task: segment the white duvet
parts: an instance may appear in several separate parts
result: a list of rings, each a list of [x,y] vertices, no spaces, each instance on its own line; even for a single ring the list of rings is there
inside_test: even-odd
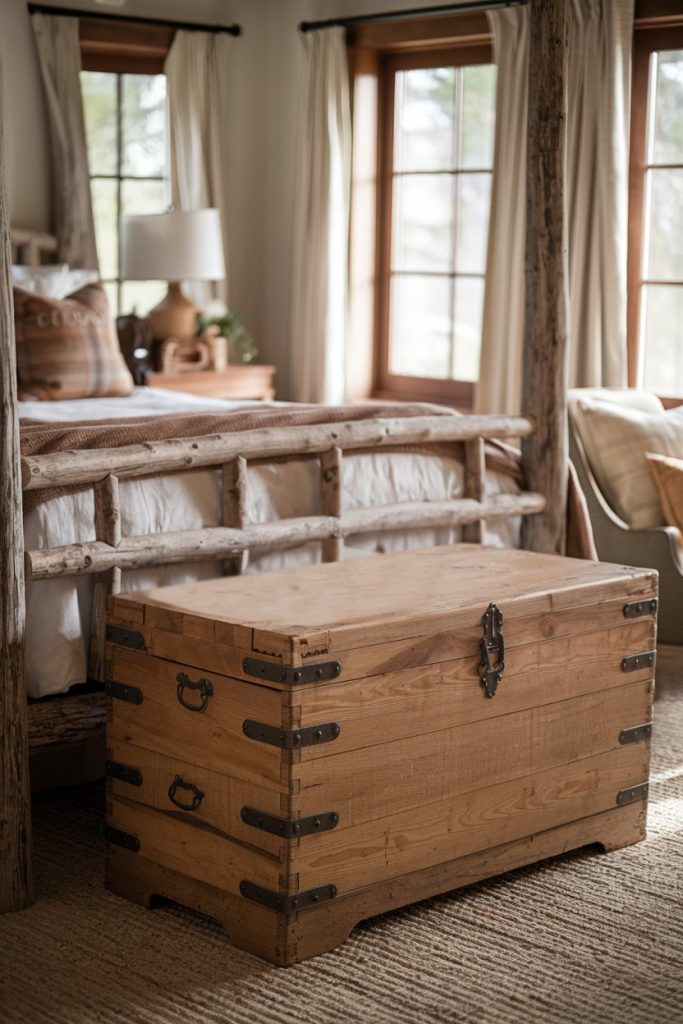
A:
[[[93,577],[51,579],[27,584],[27,665],[29,696],[38,697],[63,691],[87,679],[87,658]],[[342,461],[345,508],[355,508],[420,500],[441,500],[462,495],[463,471],[458,460],[436,455],[385,452],[374,454],[350,454]],[[210,469],[120,482],[123,536],[192,529],[220,524],[220,489],[218,473]],[[67,402],[19,402],[19,416],[48,422],[90,420],[187,412],[220,411],[252,404],[210,400],[158,389],[139,388],[128,398],[95,399]],[[247,513],[249,522],[263,522],[321,512],[319,465],[311,460],[248,468]],[[27,550],[94,540],[92,491],[57,498],[35,508],[25,518],[25,539]],[[443,528],[374,534],[348,538],[343,549],[344,559],[375,552],[450,543],[459,539],[459,530]],[[123,572],[123,590],[143,589],[221,575],[219,565],[212,563],[182,563],[158,568]],[[251,572],[308,564],[320,559],[320,544],[313,544],[252,559],[247,570]],[[520,519],[508,519],[486,528],[485,543],[499,547],[519,547]],[[487,494],[516,493],[519,487],[507,475],[488,473]]]

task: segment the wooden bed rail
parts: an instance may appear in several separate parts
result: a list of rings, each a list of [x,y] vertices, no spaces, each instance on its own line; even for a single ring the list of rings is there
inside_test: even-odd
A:
[[[58,452],[21,458],[22,484],[24,490],[94,483],[110,475],[123,479],[218,465],[240,456],[249,459],[321,454],[333,447],[343,450],[380,448],[389,446],[529,436],[535,430],[531,418],[518,416],[435,416],[352,421],[301,427],[269,427],[235,433],[165,440],[116,448]]]
[[[403,529],[462,527],[465,541],[481,542],[484,521],[541,513],[546,499],[538,493],[485,495],[485,439],[530,435],[535,425],[525,416],[433,416],[341,422],[309,427],[264,428],[229,434],[166,440],[111,449],[60,452],[22,459],[23,489],[93,486],[95,541],[26,551],[26,577],[34,581],[60,577],[95,575],[89,672],[91,679],[103,680],[107,597],[121,591],[121,570],[145,568],[187,561],[219,561],[226,575],[245,572],[250,551],[260,554],[321,541],[323,561],[335,561],[341,558],[343,539],[352,535]],[[455,444],[464,444],[464,495],[444,501],[426,501],[344,510],[342,466],[344,451],[371,453],[390,447]],[[221,470],[222,524],[195,530],[122,537],[119,480],[171,473],[199,468]],[[283,458],[315,458],[320,466],[321,513],[252,525],[246,522],[248,460],[270,461]]]

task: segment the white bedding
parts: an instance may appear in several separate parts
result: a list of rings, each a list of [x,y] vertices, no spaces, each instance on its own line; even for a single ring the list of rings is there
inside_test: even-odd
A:
[[[36,697],[60,692],[86,680],[92,577],[52,579],[27,584],[27,665],[29,696]],[[347,455],[342,462],[346,508],[420,500],[441,500],[462,494],[462,467],[458,460],[431,454],[387,453]],[[220,491],[218,473],[210,469],[120,482],[123,536],[201,528],[220,524]],[[140,387],[128,398],[91,399],[69,402],[19,402],[19,416],[48,422],[88,420],[185,412],[220,411],[252,404],[203,399],[180,393]],[[320,476],[318,464],[311,460],[248,468],[247,514],[249,522],[263,522],[320,512]],[[94,540],[92,491],[57,498],[35,508],[25,518],[25,537],[27,550]],[[348,538],[342,552],[345,559],[373,552],[450,543],[460,538],[458,529],[423,529]],[[214,563],[183,563],[159,568],[123,572],[123,590],[142,589],[218,576],[221,568]],[[251,559],[248,572],[307,564],[320,559],[320,544],[314,543],[296,549]],[[519,547],[520,519],[508,519],[486,528],[485,543],[499,547]],[[487,494],[516,493],[519,487],[507,475],[488,473]]]

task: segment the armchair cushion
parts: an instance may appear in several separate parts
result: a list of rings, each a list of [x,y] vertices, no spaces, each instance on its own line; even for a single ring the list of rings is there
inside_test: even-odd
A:
[[[659,409],[648,411],[607,401],[578,399],[576,422],[593,472],[602,491],[615,512],[630,526],[636,529],[646,529],[664,525],[659,498],[646,457],[647,452],[683,460],[683,406],[666,411]]]
[[[675,527],[683,533],[683,460],[654,454],[648,452],[646,456],[659,497],[663,517],[666,524]]]

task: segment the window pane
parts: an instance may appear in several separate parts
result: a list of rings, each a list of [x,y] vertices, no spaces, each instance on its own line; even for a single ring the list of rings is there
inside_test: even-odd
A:
[[[87,141],[89,173],[93,175],[112,175],[117,173],[116,123],[116,107],[117,101],[116,74],[111,73],[83,71],[80,76]]]
[[[392,278],[389,359],[389,373],[447,379],[450,375],[451,322],[450,309],[450,278],[442,277],[398,275]]]
[[[166,75],[137,75],[127,74],[122,76],[122,145],[123,151],[122,174],[140,177],[164,177],[166,158],[165,128],[166,124]]]
[[[164,183],[160,181],[123,180],[122,185],[122,214],[142,214],[163,212],[165,207],[165,190]]]
[[[485,273],[486,265],[491,178],[488,173],[482,174],[462,174],[457,176],[458,191],[457,224],[456,271],[463,273]]]
[[[169,283],[160,281],[125,281],[122,286],[121,312],[125,314],[134,313],[139,316],[145,316],[166,294]]]
[[[648,171],[646,177],[646,222],[649,232],[649,243],[644,277],[665,280],[683,280],[683,169],[659,169]]]
[[[483,278],[456,278],[454,284],[454,307],[455,313],[453,359],[451,376],[455,379],[469,381],[477,381],[479,373],[482,320],[485,282]]]
[[[460,155],[460,167],[486,169],[493,167],[496,85],[496,65],[476,65],[462,68],[462,118]]]
[[[644,386],[661,394],[683,394],[683,286],[652,286],[643,286],[641,311],[642,335],[641,342],[644,355]]]
[[[656,89],[653,148],[653,163],[683,163],[683,49],[675,51],[663,51],[655,55],[656,65],[655,85]]]
[[[91,183],[91,189],[97,248],[100,267],[100,274],[102,278],[116,278],[118,274],[118,222],[117,199],[117,181],[93,179]]]
[[[453,161],[454,67],[418,69],[397,72],[395,82],[395,117],[394,170],[452,170]]]
[[[392,234],[393,242],[393,269],[407,270],[448,271],[452,270],[452,234],[453,176],[449,174],[433,175],[395,176],[393,197],[394,221]]]

